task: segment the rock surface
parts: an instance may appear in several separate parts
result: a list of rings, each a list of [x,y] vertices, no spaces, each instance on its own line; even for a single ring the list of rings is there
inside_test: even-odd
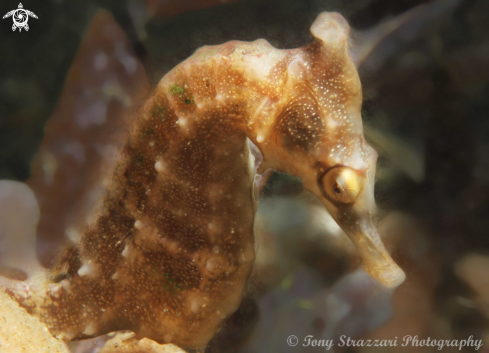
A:
[[[44,324],[40,322],[38,318],[30,315],[4,292],[0,290],[0,352],[11,353],[68,353],[69,351],[64,343],[54,338],[49,332]]]
[[[145,338],[141,340],[137,340],[133,338],[134,333],[130,332],[128,333],[119,333],[113,338],[108,341],[104,347],[99,353],[182,353],[186,352],[172,344],[165,344],[161,345],[151,340]]]

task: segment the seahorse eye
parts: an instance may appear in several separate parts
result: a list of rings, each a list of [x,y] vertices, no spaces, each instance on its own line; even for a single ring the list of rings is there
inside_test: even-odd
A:
[[[345,167],[337,167],[330,170],[324,175],[320,181],[321,186],[324,192],[331,200],[347,204],[355,201],[363,188],[364,178],[351,168]]]

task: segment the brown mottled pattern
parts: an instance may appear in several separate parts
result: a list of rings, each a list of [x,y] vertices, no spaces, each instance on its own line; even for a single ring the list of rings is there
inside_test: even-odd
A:
[[[376,154],[363,137],[360,114],[361,96],[360,83],[346,46],[348,26],[339,15],[322,13],[311,29],[317,40],[304,48],[280,51],[261,39],[251,43],[231,42],[215,47],[204,47],[165,76],[134,122],[113,174],[111,184],[94,223],[87,226],[79,244],[65,252],[56,268],[46,292],[15,295],[24,307],[40,316],[57,337],[68,339],[89,337],[120,329],[134,330],[138,336],[192,348],[204,347],[225,319],[237,308],[254,260],[253,220],[256,206],[253,199],[253,174],[247,137],[257,146],[263,154],[262,170],[270,167],[299,176],[307,189],[315,194],[356,244],[364,257],[368,272],[386,285],[394,286],[402,282],[403,274],[386,252],[369,217],[374,208],[373,193]]]

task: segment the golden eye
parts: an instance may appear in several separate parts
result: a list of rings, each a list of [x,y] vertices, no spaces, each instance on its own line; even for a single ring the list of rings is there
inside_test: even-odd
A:
[[[323,190],[330,199],[343,203],[351,203],[355,201],[363,188],[364,180],[365,178],[360,175],[352,169],[345,167],[338,167],[330,170],[324,175],[321,181]]]

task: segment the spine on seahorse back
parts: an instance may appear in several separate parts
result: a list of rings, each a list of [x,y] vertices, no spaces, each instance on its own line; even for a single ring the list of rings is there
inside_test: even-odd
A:
[[[285,68],[284,55],[264,41],[260,40],[252,43],[231,42],[219,47],[205,47],[164,77],[134,123],[113,175],[110,187],[98,211],[94,222],[85,229],[79,243],[66,251],[56,268],[46,293],[29,293],[19,298],[23,306],[42,317],[52,332],[60,338],[73,339],[94,336],[120,329],[134,330],[140,337],[148,337],[161,342],[173,342],[188,347],[202,347],[208,342],[224,319],[238,307],[254,258],[253,222],[255,209],[252,190],[253,174],[246,133],[256,140],[250,123],[259,115],[267,115],[280,93],[280,87],[272,87],[269,80],[260,82],[258,76],[243,73],[236,63],[245,60],[258,61],[260,55],[276,50],[276,57],[264,63],[275,66],[276,84],[282,84]]]

